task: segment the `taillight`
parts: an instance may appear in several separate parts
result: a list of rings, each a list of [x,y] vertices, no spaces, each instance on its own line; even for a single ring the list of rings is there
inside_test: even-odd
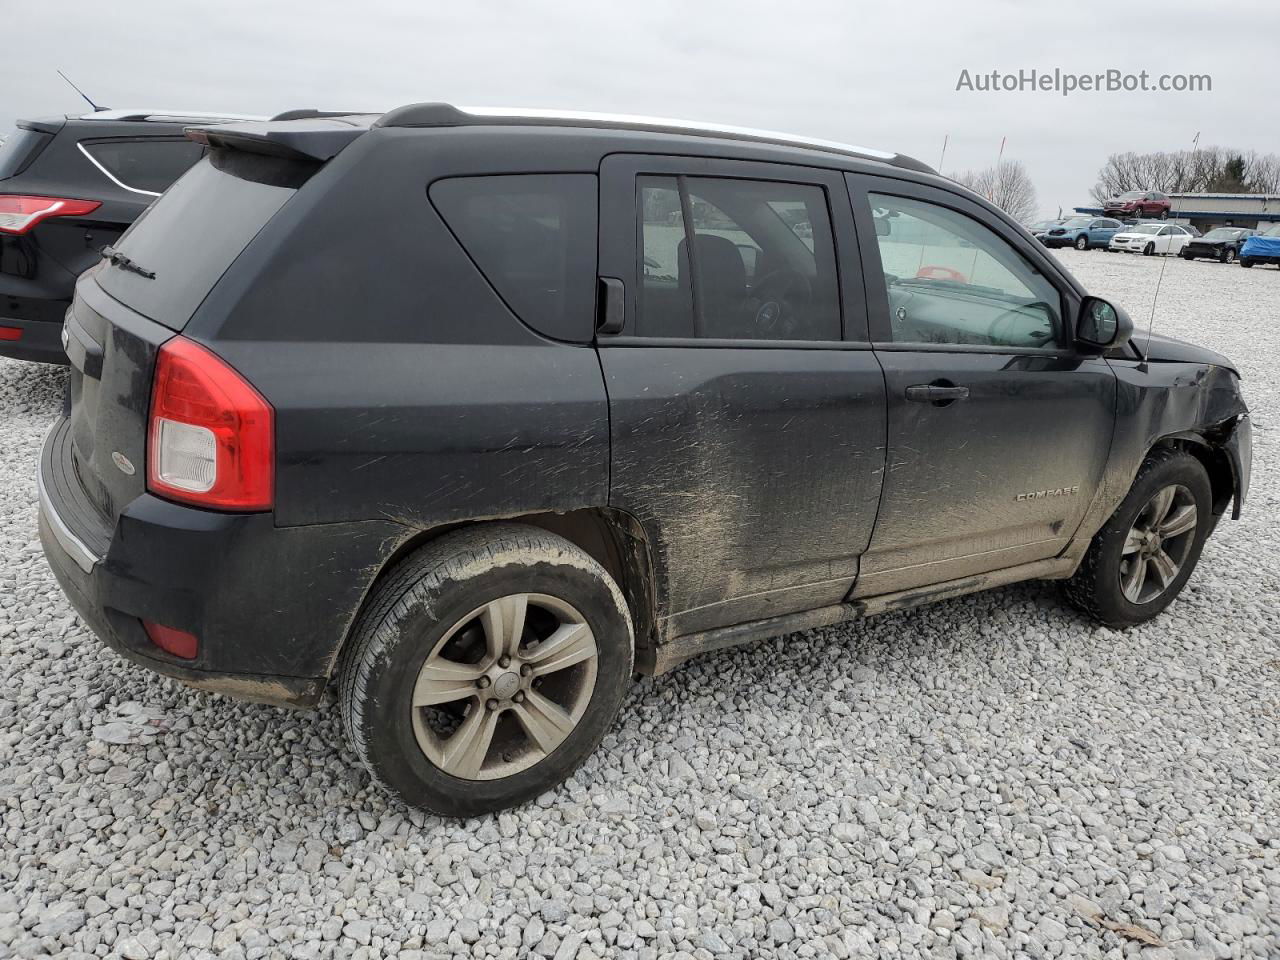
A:
[[[241,511],[264,511],[273,507],[274,477],[274,409],[235,369],[205,347],[179,336],[167,341],[158,352],[151,400],[147,482],[148,491],[164,497],[208,508]]]
[[[102,205],[99,201],[37,196],[13,195],[0,195],[0,233],[19,235],[25,234],[41,221],[52,217],[79,216],[87,215]]]

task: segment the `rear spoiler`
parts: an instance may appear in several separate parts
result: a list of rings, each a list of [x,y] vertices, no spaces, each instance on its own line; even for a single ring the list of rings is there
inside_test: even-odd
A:
[[[327,162],[369,129],[369,118],[361,115],[341,116],[312,116],[280,122],[246,122],[204,127],[186,127],[184,131],[187,138],[204,145],[294,159],[304,159]]]

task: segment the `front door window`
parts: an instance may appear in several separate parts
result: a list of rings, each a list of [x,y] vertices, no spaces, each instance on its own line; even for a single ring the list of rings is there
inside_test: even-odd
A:
[[[892,339],[894,343],[953,344],[999,347],[1052,347],[1062,328],[1061,299],[1055,287],[1019,255],[1012,246],[980,222],[944,206],[909,198],[870,194],[877,227],[877,237],[889,306]]]

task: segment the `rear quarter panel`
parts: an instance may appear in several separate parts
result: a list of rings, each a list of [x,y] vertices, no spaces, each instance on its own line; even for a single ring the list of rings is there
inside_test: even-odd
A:
[[[313,177],[248,246],[195,314],[185,333],[210,345],[250,379],[276,408],[278,525],[390,518],[416,530],[452,521],[606,505],[608,488],[608,410],[601,369],[593,347],[552,341],[527,328],[498,297],[428,202],[427,186],[441,176],[479,173],[475,148],[451,153],[448,138],[389,128],[363,136]],[[552,154],[518,158],[523,171],[593,172],[598,162]],[[512,163],[511,153],[498,153],[490,161]]]

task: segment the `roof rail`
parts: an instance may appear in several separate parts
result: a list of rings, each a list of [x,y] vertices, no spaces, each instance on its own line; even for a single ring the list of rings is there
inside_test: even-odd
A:
[[[186,122],[196,121],[208,122],[260,121],[268,119],[264,116],[227,113],[216,113],[169,109],[112,109],[95,111],[81,115],[77,119],[87,120]]]
[[[363,115],[376,115],[378,111],[322,111],[313,107],[287,110],[271,117],[270,121],[281,121]]]
[[[374,123],[374,127],[445,127],[475,125],[527,125],[570,126],[623,129],[723,138],[799,147],[892,163],[897,166],[929,173],[936,172],[918,160],[898,154],[826,140],[764,130],[695,121],[614,114],[520,108],[454,106],[439,102],[428,102],[399,107],[384,114]]]

